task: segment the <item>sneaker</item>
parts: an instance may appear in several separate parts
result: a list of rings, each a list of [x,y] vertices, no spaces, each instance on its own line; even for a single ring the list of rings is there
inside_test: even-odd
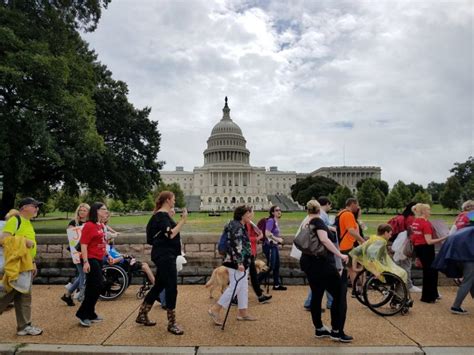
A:
[[[269,302],[269,300],[273,297],[270,295],[260,295],[262,296],[258,297],[258,301],[260,304],[264,304]]]
[[[450,308],[451,312],[451,313],[456,314],[465,315],[469,313],[468,311],[463,309],[464,308],[458,307],[452,307]]]
[[[324,325],[322,328],[318,329],[316,329],[315,333],[315,337],[318,338],[330,337],[331,333]]]
[[[17,332],[17,335],[20,336],[24,336],[29,335],[36,336],[42,334],[43,330],[40,328],[30,325],[29,325],[24,328],[24,329]]]
[[[273,290],[282,291],[286,291],[287,289],[288,288],[282,285],[277,285],[279,286],[273,286],[272,290],[273,288]]]
[[[104,318],[98,315],[96,315],[98,316],[94,319],[89,320],[92,322],[90,323],[98,323],[103,321],[104,319]]]
[[[68,297],[66,294],[62,294],[64,295],[61,298],[61,300],[65,302],[67,305],[68,306],[75,306],[75,304],[70,294]]]
[[[356,292],[357,294],[357,292],[355,288],[353,288],[351,293],[351,297],[354,298],[358,297],[357,296]]]
[[[438,293],[437,300],[440,300],[444,297],[442,295]]]
[[[348,343],[352,342],[353,338],[354,337],[345,334],[344,332],[336,331],[331,330],[330,334],[330,338],[334,341],[340,341],[338,342]]]
[[[422,291],[422,289],[414,285],[408,290],[411,293],[421,293]]]
[[[79,319],[80,325],[84,327],[90,327],[91,325],[91,321],[88,319]]]

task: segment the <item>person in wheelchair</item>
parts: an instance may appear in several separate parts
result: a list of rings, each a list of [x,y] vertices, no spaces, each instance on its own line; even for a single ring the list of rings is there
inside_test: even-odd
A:
[[[406,283],[408,276],[406,271],[395,263],[388,252],[387,243],[392,235],[392,227],[388,224],[380,224],[377,228],[377,235],[370,236],[370,238],[363,244],[353,249],[350,253],[353,268],[358,272],[363,270],[364,268],[385,283],[384,272],[396,275]],[[401,290],[396,290],[397,294],[402,294]],[[393,299],[392,302],[397,302],[398,299]],[[401,298],[399,301],[403,301]]]
[[[133,255],[123,255],[117,251],[114,245],[114,237],[108,238],[108,243],[106,247],[106,262],[111,265],[115,264],[121,266],[125,271],[133,273],[140,271],[144,272],[147,277],[149,282],[154,286],[155,278],[151,269],[149,265],[145,262],[141,262],[137,260]]]

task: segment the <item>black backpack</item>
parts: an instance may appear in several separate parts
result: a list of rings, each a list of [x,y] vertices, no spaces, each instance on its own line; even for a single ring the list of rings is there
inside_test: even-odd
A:
[[[335,221],[334,223],[337,233],[337,235],[339,242],[340,243],[344,237],[347,232],[347,229],[344,234],[345,235],[341,235],[340,222],[340,217],[344,212],[352,213],[352,212],[345,210],[342,211],[336,215]]]

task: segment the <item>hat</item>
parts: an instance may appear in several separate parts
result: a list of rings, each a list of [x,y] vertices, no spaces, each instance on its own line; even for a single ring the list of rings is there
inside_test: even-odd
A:
[[[43,202],[38,201],[31,197],[28,197],[21,200],[20,201],[18,206],[20,209],[24,206],[31,204],[36,206],[38,207],[44,204]]]

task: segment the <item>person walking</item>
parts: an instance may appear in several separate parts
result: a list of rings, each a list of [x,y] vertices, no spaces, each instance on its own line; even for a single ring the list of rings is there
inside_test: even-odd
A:
[[[335,257],[339,258],[346,264],[349,259],[347,255],[342,254],[328,237],[329,229],[320,217],[320,213],[321,207],[317,200],[311,200],[307,203],[308,219],[309,228],[312,230],[312,238],[318,238],[320,243],[324,246],[325,250],[324,254],[318,255],[302,254],[300,261],[301,270],[304,271],[308,280],[312,291],[311,310],[312,321],[315,328],[315,336],[318,338],[330,337],[333,341],[347,342],[351,342],[354,338],[344,333],[344,328],[347,308],[345,305],[345,293],[341,290],[344,284],[341,279],[347,277],[344,270],[338,271],[336,266]],[[323,325],[321,318],[321,302],[325,289],[329,292],[333,298],[333,302],[331,308],[331,321],[332,329],[331,331]]]
[[[148,314],[152,307],[155,301],[159,300],[160,294],[165,289],[166,308],[168,321],[167,331],[175,335],[180,335],[185,334],[183,330],[176,322],[176,315],[175,311],[178,291],[177,288],[177,272],[176,259],[181,253],[181,243],[180,232],[187,220],[187,210],[183,209],[181,220],[177,223],[171,218],[170,214],[175,205],[175,195],[169,191],[162,191],[156,200],[154,213],[146,226],[147,240],[153,240],[151,255],[152,260],[155,264],[157,269],[155,279],[155,283],[151,289],[147,294],[139,310],[136,320],[137,323],[147,326],[153,326],[157,323],[150,320]]]
[[[422,265],[423,275],[421,299],[422,302],[431,303],[435,303],[440,296],[438,292],[438,271],[431,266],[435,258],[435,249],[434,245],[442,242],[448,237],[446,236],[438,239],[434,239],[434,231],[429,219],[431,212],[431,207],[426,204],[418,203],[412,207],[412,211],[414,212],[415,218],[411,226],[411,233],[410,238],[413,243],[416,255],[419,259]]]
[[[245,206],[240,206],[235,209],[233,220],[229,222],[227,227],[228,233],[228,245],[223,264],[226,268],[229,274],[229,285],[216,303],[208,311],[209,316],[211,317],[215,325],[223,325],[220,314],[222,309],[230,306],[231,299],[233,292],[237,296],[238,304],[238,311],[237,320],[242,321],[255,321],[256,318],[248,314],[248,268],[250,264],[251,256],[251,245],[246,230],[245,225],[251,221],[251,211],[249,207]]]
[[[288,287],[282,286],[279,272],[280,268],[280,262],[279,247],[283,244],[283,240],[280,236],[280,230],[278,222],[282,215],[282,212],[280,207],[273,205],[269,211],[269,217],[266,222],[265,231],[265,237],[263,245],[263,252],[265,255],[273,277],[273,290],[280,291],[286,291]]]
[[[14,216],[7,220],[0,238],[0,246],[3,246],[6,238],[13,236],[20,236],[25,238],[25,245],[29,249],[32,265],[32,280],[36,275],[37,271],[35,259],[37,252],[36,234],[33,227],[31,220],[37,216],[39,208],[43,203],[30,197],[22,199],[19,203],[19,216]],[[14,302],[17,324],[17,335],[22,336],[30,335],[35,336],[42,334],[43,330],[40,328],[32,325],[31,318],[32,292],[32,286],[29,293],[22,293],[14,289],[0,299],[0,315],[7,308],[12,301]]]
[[[101,202],[96,202],[90,208],[88,220],[83,226],[81,238],[81,253],[83,265],[83,270],[86,275],[86,282],[84,299],[76,313],[76,316],[79,320],[81,326],[90,327],[92,323],[97,323],[104,319],[95,312],[95,307],[103,287],[102,263],[106,252],[106,242],[103,222],[107,216],[108,212],[107,206]]]
[[[75,245],[73,245],[74,249],[70,249],[71,255],[72,260],[77,270],[78,275],[73,282],[66,285],[66,293],[60,298],[69,306],[74,306],[75,304],[72,298],[72,294],[77,290],[79,290],[78,302],[82,302],[84,297],[85,285],[85,276],[81,262],[80,257],[77,252],[80,252],[80,240],[81,239],[77,240]],[[80,203],[76,210],[74,219],[70,221],[68,225],[68,229],[81,228],[87,221],[89,215],[90,207],[87,203]]]

